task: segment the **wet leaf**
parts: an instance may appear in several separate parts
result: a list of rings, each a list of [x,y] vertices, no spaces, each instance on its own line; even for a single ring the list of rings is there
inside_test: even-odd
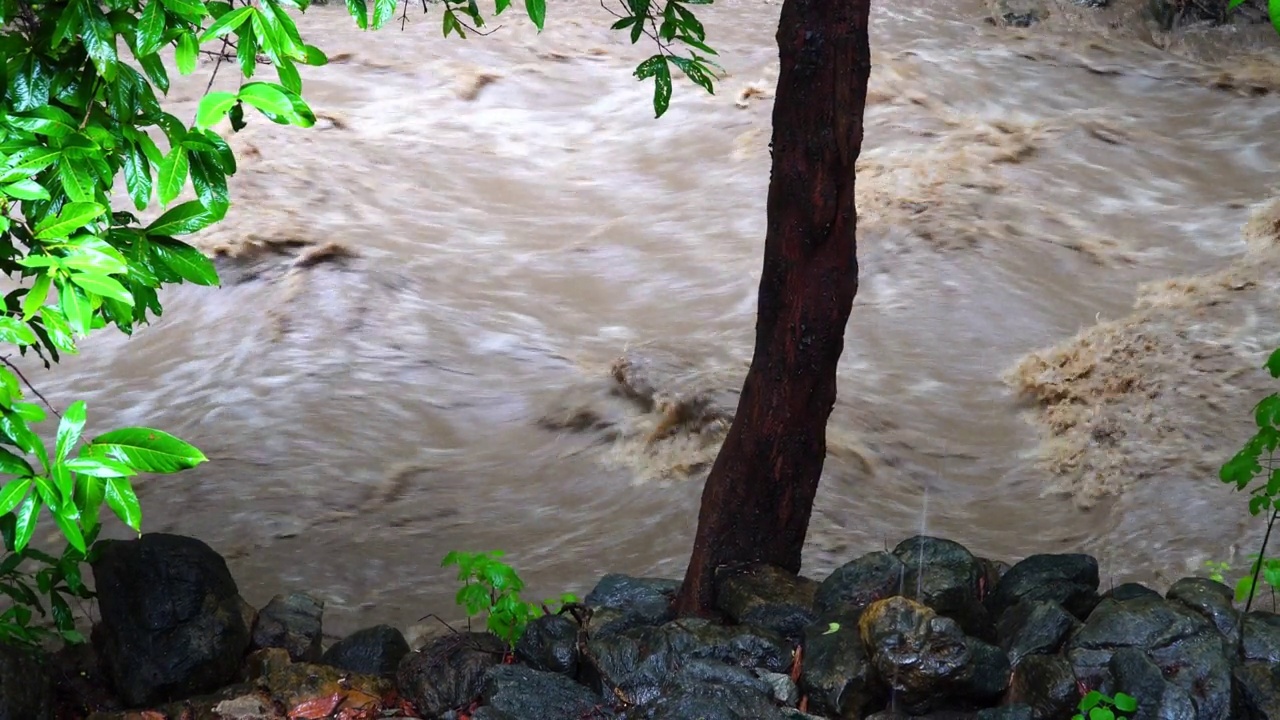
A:
[[[113,458],[141,472],[171,473],[190,468],[207,461],[206,457],[195,447],[167,433],[155,429],[134,427],[114,430],[94,438],[86,452],[92,456]]]

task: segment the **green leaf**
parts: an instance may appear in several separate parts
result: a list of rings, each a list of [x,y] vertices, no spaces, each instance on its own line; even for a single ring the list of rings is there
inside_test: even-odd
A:
[[[1100,704],[1105,697],[1101,692],[1095,690],[1091,690],[1082,698],[1078,706],[1079,710],[1087,712]]]
[[[17,318],[9,315],[0,315],[0,341],[17,345],[32,345],[36,343],[36,337],[28,324]]]
[[[36,226],[36,239],[47,240],[64,238],[72,232],[94,221],[108,211],[106,207],[95,202],[72,202],[64,206],[57,216],[47,218]]]
[[[540,32],[544,27],[546,12],[546,0],[525,0],[526,11],[529,17]]]
[[[150,250],[153,261],[158,262],[186,281],[194,284],[206,286],[217,286],[219,281],[215,267],[210,259],[197,249],[185,243],[172,239],[152,238]]]
[[[22,200],[33,201],[50,199],[50,195],[46,189],[34,180],[28,178],[0,187],[0,191],[12,197]]]
[[[668,110],[672,91],[672,83],[669,66],[667,62],[667,56],[660,54],[651,57],[640,64],[636,69],[634,75],[641,80],[653,77],[655,81],[655,87],[653,105],[656,114],[655,117],[661,117]]]
[[[349,14],[354,18],[359,28],[363,30],[368,28],[368,10],[366,0],[345,0]]]
[[[240,100],[260,110],[273,115],[288,116],[293,114],[293,103],[283,89],[273,84],[261,82],[248,83],[241,88],[239,95]]]
[[[108,457],[101,457],[84,456],[66,460],[65,467],[72,472],[90,477],[106,479],[117,477],[130,477],[136,475],[136,471],[121,461]]]
[[[33,536],[40,507],[35,496],[28,496],[22,503],[17,511],[15,529],[14,550],[19,553],[26,548]]]
[[[198,449],[175,437],[159,430],[135,427],[115,430],[93,438],[88,451],[95,457],[112,457],[141,472],[171,473],[190,468],[208,460]]]
[[[50,306],[44,308],[41,312],[41,318],[50,342],[58,351],[70,354],[76,354],[77,350],[69,323],[62,309]]]
[[[194,33],[185,32],[178,37],[175,55],[175,60],[181,75],[190,75],[196,70],[198,57],[198,44]]]
[[[33,481],[27,477],[21,477],[6,483],[0,490],[0,516],[13,511],[26,497]]]
[[[152,83],[164,93],[169,90],[170,84],[168,74],[163,62],[157,53],[147,55],[143,55],[137,58],[139,63],[147,77]]]
[[[1273,378],[1280,378],[1280,348],[1271,353],[1265,365],[1266,368]]]
[[[677,56],[670,56],[670,61],[678,66],[688,78],[706,90],[709,94],[714,94],[714,89],[711,78],[699,63],[691,59]]]
[[[373,29],[380,29],[393,17],[398,4],[398,0],[375,0],[373,18],[372,23]]]
[[[226,113],[237,101],[236,93],[217,91],[205,95],[199,103],[196,126],[201,129],[209,128],[222,120]]]
[[[174,145],[160,164],[158,176],[158,192],[162,204],[167,205],[180,194],[186,182],[189,171],[189,160],[186,149],[180,145]]]
[[[311,66],[323,66],[328,64],[328,58],[326,54],[317,47],[310,45],[303,45],[305,56],[304,64]]]
[[[78,513],[73,503],[63,503],[53,514],[54,520],[70,545],[82,553],[86,552],[85,541],[78,525]]]
[[[64,190],[70,200],[74,202],[90,202],[94,199],[97,190],[94,178],[90,175],[87,167],[80,162],[65,158],[58,165],[58,174]]]
[[[132,143],[126,143],[122,151],[125,182],[130,196],[138,210],[144,210],[149,203],[152,190],[152,184],[151,165],[139,147]]]
[[[147,234],[158,235],[179,235],[193,233],[208,226],[215,221],[206,207],[198,201],[188,201],[173,207],[158,218],[146,228]]]
[[[1280,0],[1269,0],[1268,7],[1269,16],[1272,24],[1278,33],[1280,33]]]
[[[62,153],[58,150],[42,146],[37,146],[18,151],[9,157],[4,168],[0,173],[0,182],[10,182],[23,178],[32,176],[57,161]]]
[[[81,475],[76,484],[76,501],[81,510],[82,516],[82,525],[91,535],[98,526],[99,511],[105,499],[106,485],[106,479],[85,475]]]
[[[161,0],[149,0],[138,21],[135,33],[135,45],[138,56],[148,56],[159,50],[163,43],[163,38],[166,27],[166,20]]]
[[[99,73],[108,82],[115,79],[118,58],[116,46],[116,33],[95,0],[82,0],[80,4],[83,12],[81,34],[83,43]]]
[[[244,6],[223,15],[206,29],[197,42],[204,43],[214,39],[224,37],[237,29],[254,15],[257,10],[254,6]]]
[[[49,274],[41,274],[36,276],[31,289],[23,299],[23,321],[30,321],[41,309],[46,299],[53,280]]]
[[[86,403],[82,400],[77,400],[68,407],[60,420],[57,432],[55,448],[55,462],[60,463],[66,460],[71,450],[79,440],[85,426],[87,411]]]
[[[276,66],[277,73],[281,84],[284,88],[296,94],[300,94],[302,90],[302,80],[295,64],[288,57],[282,57]]]
[[[66,112],[60,108],[50,105],[46,105],[35,109],[25,115],[10,115],[9,120],[10,125],[35,133],[54,138],[62,138],[78,132],[78,123]]]
[[[124,523],[136,532],[140,532],[141,514],[140,504],[129,481],[124,478],[111,478],[107,480],[105,498],[107,504]]]
[[[6,449],[0,447],[0,472],[10,475],[14,475],[20,477],[30,477],[36,473],[26,460]],[[0,512],[1,516],[5,512]]]
[[[1237,7],[1245,2],[1245,0],[1229,0],[1227,6],[1227,10],[1233,10]]]
[[[1116,709],[1122,712],[1133,712],[1137,710],[1137,702],[1135,698],[1122,692],[1115,695],[1114,700]]]
[[[208,10],[205,5],[201,0],[163,0],[163,4],[167,9],[189,21],[198,22],[208,15]]]
[[[107,298],[113,298],[131,306],[135,303],[132,295],[119,281],[109,276],[84,273],[75,273],[70,276],[71,282],[89,292]]]
[[[195,154],[191,155],[191,179],[200,203],[208,212],[213,222],[219,221],[225,216],[230,204],[229,192],[225,176],[217,166],[216,151],[208,153]]]

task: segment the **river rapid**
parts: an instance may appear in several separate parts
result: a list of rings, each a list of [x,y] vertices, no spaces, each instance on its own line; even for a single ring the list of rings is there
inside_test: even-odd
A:
[[[382,621],[408,627],[430,612],[455,620],[453,571],[438,567],[447,550],[505,549],[537,597],[587,589],[605,571],[680,576],[689,553],[702,485],[750,357],[764,231],[772,89],[777,76],[776,0],[722,0],[698,12],[727,72],[713,97],[680,78],[668,116],[653,120],[649,86],[630,75],[651,48],[630,45],[595,0],[556,0],[541,36],[513,12],[492,37],[443,40],[437,13],[366,34],[337,6],[309,10],[301,29],[333,62],[304,72],[305,92],[321,119],[310,131],[276,126],[257,118],[231,141],[241,161],[229,219],[194,240],[219,258],[224,287],[168,290],[165,318],[130,338],[104,331],[56,369],[28,374],[55,404],[88,399],[91,433],[130,423],[161,427],[201,446],[212,462],[180,475],[139,480],[145,530],[194,534],[225,554],[246,598],[258,605],[279,591],[310,590],[326,601],[326,630],[339,634]],[[1271,388],[1260,363],[1279,342],[1276,185],[1280,175],[1280,42],[1266,25],[1154,32],[1134,0],[1095,10],[1051,2],[1047,20],[1024,30],[993,25],[987,4],[965,0],[878,0],[872,10],[873,68],[858,181],[860,285],[842,361],[827,466],[810,530],[805,573],[820,578],[841,562],[922,531],[957,539],[978,553],[1012,560],[1034,552],[1084,551],[1100,557],[1105,585],[1134,579],[1160,585],[1238,553],[1237,567],[1262,532],[1216,471],[1250,432],[1250,407]],[[208,62],[169,93],[171,111],[190,116],[212,66]],[[620,356],[644,374],[622,389],[613,376]]]

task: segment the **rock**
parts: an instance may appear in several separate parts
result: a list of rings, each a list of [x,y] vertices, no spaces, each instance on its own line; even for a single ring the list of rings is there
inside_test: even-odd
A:
[[[1166,593],[1166,599],[1180,603],[1205,617],[1226,637],[1234,641],[1239,631],[1240,613],[1233,607],[1233,591],[1223,584],[1207,578],[1190,577],[1177,580]]]
[[[83,718],[95,710],[106,711],[121,710],[123,706],[111,689],[96,652],[90,642],[76,645],[66,645],[49,657],[46,667],[53,684],[53,697],[55,705],[53,713],[55,718]],[[40,686],[39,675],[33,675],[35,688]],[[0,696],[7,696],[1,689]]]
[[[587,688],[560,674],[517,665],[500,665],[490,668],[485,674],[482,688],[482,702],[514,720],[562,720],[572,718],[603,717],[601,699]]]
[[[718,660],[702,659],[687,660],[679,670],[678,682],[689,682],[741,687],[766,697],[773,697],[774,688],[770,684],[762,679],[752,670],[728,664]]]
[[[851,614],[846,616],[830,616],[806,628],[803,637],[800,688],[809,698],[810,707],[816,712],[833,717],[848,718],[862,717],[878,698],[879,692],[874,682],[871,664],[859,632],[856,615]],[[837,629],[831,629],[831,622],[837,623]]]
[[[288,596],[275,595],[259,613],[251,632],[251,649],[277,647],[286,649],[293,661],[316,662],[321,656],[323,601],[304,593],[295,593]]]
[[[1018,603],[1004,613],[996,629],[999,645],[1007,653],[1011,663],[1016,666],[1025,656],[1033,654],[1053,654],[1058,652],[1069,633],[1081,624],[1057,602],[1032,600]]]
[[[1081,554],[1043,554],[1030,556],[1011,567],[1001,579],[994,591],[986,600],[992,617],[997,622],[1010,607],[1023,600],[1048,600],[1057,602],[1078,619],[1086,619],[1098,602],[1099,573],[1096,558]]]
[[[973,656],[965,636],[955,621],[938,615],[928,607],[903,597],[898,596],[872,603],[864,612],[859,621],[859,629],[863,644],[869,652],[872,665],[883,682],[887,684],[896,699],[906,711],[915,714],[923,714],[940,707],[964,685],[971,675]]]
[[[45,720],[53,717],[53,700],[51,679],[47,671],[45,660],[37,652],[6,644],[0,644],[0,720]]]
[[[872,603],[898,594],[906,568],[900,559],[888,552],[872,552],[838,568],[820,584],[815,594],[815,610],[821,614],[836,612],[860,612]]]
[[[985,579],[986,568],[962,545],[949,540],[925,536],[916,536],[903,541],[892,552],[906,566],[903,582],[903,594],[915,598],[941,615],[954,619],[968,635],[988,640],[995,640],[993,624],[986,609],[979,598],[980,583]]]
[[[1234,673],[1242,706],[1246,713],[1245,717],[1255,720],[1280,720],[1280,665],[1257,662],[1245,662],[1235,668]]]
[[[99,554],[92,564],[101,619],[94,628],[93,639],[111,682],[129,706],[142,706],[211,691],[233,680],[251,640],[244,603],[222,557],[200,540],[175,535],[154,533],[129,541],[104,540],[98,544]]]
[[[1072,717],[1075,713],[1080,696],[1070,663],[1060,655],[1028,655],[1014,669],[1006,699],[1006,703],[1026,705],[1031,708],[1032,717],[1036,720],[1059,720]]]
[[[754,674],[768,685],[772,696],[776,701],[786,706],[794,706],[799,702],[800,698],[799,690],[796,684],[788,674],[755,669]]]
[[[1243,620],[1244,628],[1242,655],[1244,660],[1265,662],[1280,665],[1280,615],[1254,611],[1245,615]],[[1234,641],[1234,637],[1228,635],[1228,639]]]
[[[981,710],[974,716],[974,720],[1034,720],[1035,716],[1030,706],[1022,704],[1013,704],[992,708],[988,708]]]
[[[806,626],[815,621],[814,598],[819,583],[772,566],[758,565],[745,569],[720,573],[716,582],[716,606],[736,623],[752,625],[771,630],[789,639],[798,639]]]
[[[396,628],[386,624],[359,630],[338,641],[325,652],[320,660],[320,664],[336,667],[350,672],[388,677],[394,676],[403,658],[412,652],[402,633]]]
[[[738,686],[701,683],[681,683],[654,701],[632,708],[623,715],[624,720],[784,720],[786,716],[767,698],[753,691]]]
[[[1141,701],[1131,720],[1195,720],[1197,716],[1195,707],[1189,695],[1182,689],[1165,680],[1160,670],[1141,649],[1126,647],[1116,651],[1110,662],[1110,669],[1115,679],[1115,692],[1123,692]]]
[[[1232,645],[1208,619],[1180,603],[1157,598],[1143,597],[1122,602],[1111,599],[1102,601],[1082,626],[1067,642],[1066,653],[1078,679],[1090,688],[1109,686],[1112,680],[1109,666],[1113,654],[1121,648],[1130,647],[1143,651],[1165,675],[1190,695],[1196,706],[1201,720],[1230,718],[1232,697],[1231,686]]]
[[[1112,588],[1101,595],[1103,599],[1109,598],[1119,601],[1124,601],[1131,600],[1143,597],[1161,597],[1160,593],[1140,583],[1132,582],[1128,582]]]
[[[1049,11],[1046,3],[1042,0],[990,0],[992,18],[995,24],[1011,27],[1028,27],[1048,17]]]
[[[420,712],[430,717],[467,704],[480,694],[485,673],[502,661],[507,649],[500,639],[489,633],[468,632],[436,638],[420,651],[406,655],[397,672],[397,685],[402,695],[416,706]]]
[[[1012,670],[1008,655],[1001,648],[970,636],[967,640],[972,659],[970,672],[963,682],[959,695],[964,698],[983,704],[994,703],[1008,688]]]
[[[594,610],[589,630],[594,638],[625,631],[637,627],[650,627],[660,625],[674,618],[672,603],[680,585],[679,581],[667,579],[634,577],[621,574],[606,574],[582,602]]]
[[[526,631],[516,645],[516,656],[535,669],[564,674],[571,676],[576,675],[578,664],[578,642],[579,625],[571,619],[562,615],[547,615],[535,619],[527,625]]]
[[[357,673],[327,665],[288,662],[286,658],[262,663],[262,672],[256,683],[266,691],[273,703],[285,709],[288,718],[318,718],[337,717],[361,720],[366,717],[378,717],[377,712],[389,708],[393,686],[388,680],[374,675]]]

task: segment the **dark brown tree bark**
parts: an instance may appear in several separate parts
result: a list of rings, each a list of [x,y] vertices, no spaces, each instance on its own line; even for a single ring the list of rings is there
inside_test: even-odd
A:
[[[763,561],[798,573],[807,529],[826,454],[826,425],[836,399],[836,371],[857,286],[855,185],[854,168],[863,139],[863,117],[870,66],[868,28],[869,0],[784,0],[776,38],[780,52],[780,70],[773,113],[772,168],[767,204],[768,216],[754,358],[745,381],[735,419],[705,485],[693,553],[675,608],[682,615],[712,613],[717,568]]]

